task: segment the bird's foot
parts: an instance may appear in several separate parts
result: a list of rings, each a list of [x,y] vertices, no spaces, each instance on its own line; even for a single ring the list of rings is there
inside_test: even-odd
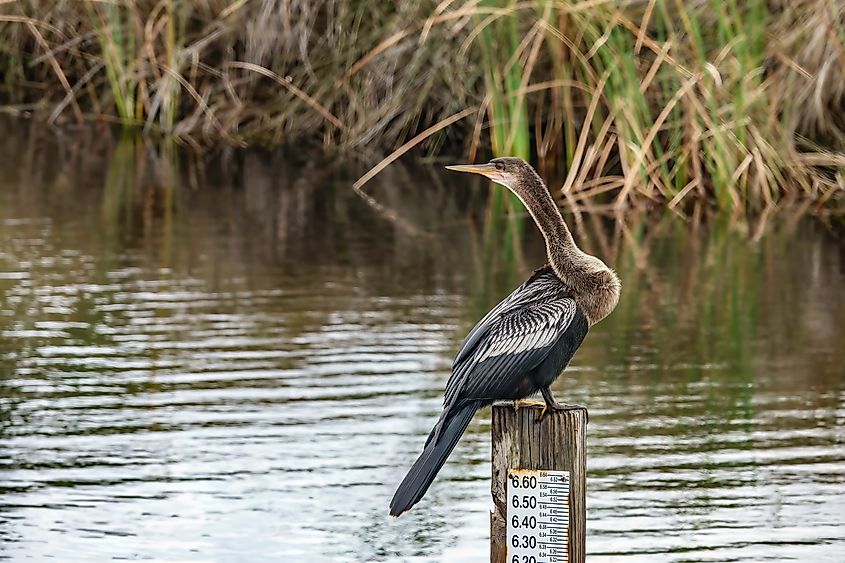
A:
[[[528,399],[515,399],[513,402],[514,411],[518,411],[521,407],[525,406],[529,406],[541,404],[541,402],[536,400]]]
[[[589,412],[586,406],[578,404],[556,403],[558,402],[550,403],[546,402],[538,418],[538,422],[542,422],[542,421],[549,409],[553,411],[562,411],[583,410],[586,418],[586,422],[589,423]]]

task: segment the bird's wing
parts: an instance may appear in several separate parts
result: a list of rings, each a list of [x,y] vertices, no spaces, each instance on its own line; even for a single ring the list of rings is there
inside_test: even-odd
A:
[[[511,311],[519,309],[536,300],[559,294],[564,288],[563,284],[554,274],[551,267],[547,265],[535,271],[530,278],[506,297],[485,315],[473,328],[467,335],[461,345],[453,363],[453,370],[473,352],[480,340],[487,332],[494,322]]]
[[[523,377],[547,357],[550,351],[570,326],[577,310],[577,304],[573,299],[562,294],[563,287],[558,280],[553,293],[549,293],[551,286],[539,291],[530,291],[530,285],[521,287],[522,294],[510,296],[511,302],[492,316],[488,315],[482,322],[485,326],[476,334],[470,350],[462,349],[453,367],[453,372],[445,390],[444,403],[447,407],[464,400],[492,400],[511,396]]]

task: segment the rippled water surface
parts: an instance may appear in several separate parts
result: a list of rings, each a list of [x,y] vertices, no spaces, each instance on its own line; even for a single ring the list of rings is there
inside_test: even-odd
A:
[[[269,155],[231,155],[204,166],[125,142],[100,159],[101,147],[51,146],[6,136],[0,172],[0,558],[102,561],[111,558],[186,561],[483,561],[487,559],[489,492],[489,410],[480,412],[421,505],[399,520],[387,518],[387,502],[435,420],[453,352],[474,321],[544,260],[542,243],[529,227],[516,251],[500,236],[487,236],[482,225],[485,187],[426,168],[391,168],[368,188],[401,219],[391,222],[348,189],[355,172],[341,165]],[[845,556],[845,260],[841,242],[813,220],[772,219],[763,234],[728,224],[695,229],[669,219],[622,226],[585,216],[577,238],[617,268],[626,287],[616,313],[593,329],[555,392],[564,399],[589,405],[588,553],[590,561],[842,561]]]

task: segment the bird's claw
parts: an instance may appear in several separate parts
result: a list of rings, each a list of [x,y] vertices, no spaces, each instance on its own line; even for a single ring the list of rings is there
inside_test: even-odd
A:
[[[586,422],[589,423],[589,412],[586,406],[578,404],[545,403],[541,412],[538,418],[538,422],[542,422],[549,409],[553,411],[562,411],[583,410],[586,418]]]
[[[542,422],[547,412],[548,408],[549,408],[547,403],[545,404],[544,404],[540,414],[538,418],[538,422]]]

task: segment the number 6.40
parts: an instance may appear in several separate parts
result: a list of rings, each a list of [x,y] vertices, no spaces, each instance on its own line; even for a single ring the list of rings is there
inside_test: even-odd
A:
[[[520,520],[519,516],[515,515],[512,518],[511,523],[513,528],[518,528],[520,527],[533,529],[536,528],[537,520],[535,516],[525,516]]]

